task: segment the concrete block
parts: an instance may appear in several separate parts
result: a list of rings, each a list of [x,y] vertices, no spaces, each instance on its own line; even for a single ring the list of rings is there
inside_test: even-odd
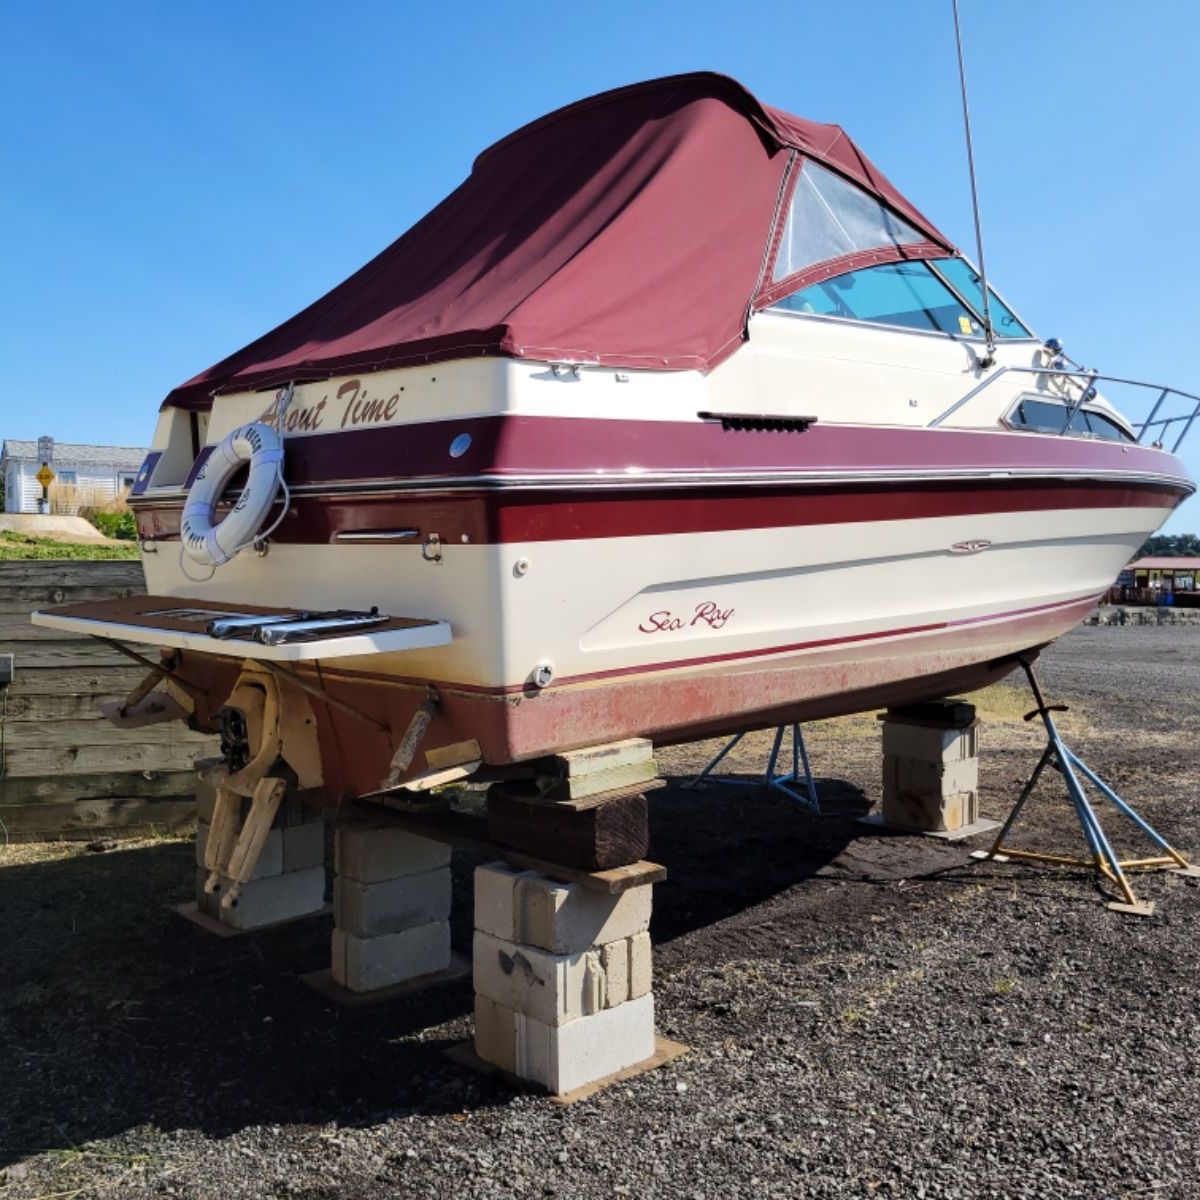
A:
[[[623,939],[600,947],[601,961],[605,976],[606,985],[604,1002],[606,1008],[612,1008],[624,1003],[630,998],[629,985],[630,951],[631,939]]]
[[[642,933],[634,936],[628,940],[629,952],[629,973],[630,999],[637,999],[650,993],[652,985],[652,946],[649,933]]]
[[[593,950],[570,955],[555,955],[534,947],[501,940],[477,931],[474,938],[473,969],[475,991],[504,1006],[533,1017],[547,1024],[558,1025],[598,1012],[604,1008],[607,986],[600,952]]]
[[[648,930],[652,908],[652,885],[631,888],[616,896],[602,893],[578,883],[559,883],[535,872],[516,871],[501,862],[479,867],[475,874],[475,928],[500,939],[537,947],[555,954],[574,954]]]
[[[494,862],[477,868],[474,874],[474,924],[476,930],[506,941],[519,941],[516,911],[516,883],[523,875],[536,876],[537,872],[525,872],[501,862]]]
[[[325,837],[326,827],[323,819],[285,827],[280,831],[282,835],[282,870],[286,872],[308,869],[319,865],[323,866],[325,858]]]
[[[476,996],[476,1051],[480,1057],[517,1076],[539,1084],[560,1095],[650,1058],[655,1052],[653,996],[646,996],[565,1024],[551,1025],[482,996]]]
[[[884,757],[883,782],[885,792],[934,798],[941,796],[978,791],[978,758],[949,762],[934,762],[888,755]]]
[[[358,938],[370,938],[448,919],[451,905],[451,874],[449,868],[444,867],[415,875],[407,875],[374,883],[362,883],[349,877],[337,876],[334,886],[334,913],[336,927]]]
[[[922,831],[937,832],[950,832],[974,823],[979,819],[977,791],[936,796],[925,796],[891,790],[885,787],[881,808],[882,819],[888,825]]]
[[[974,725],[965,729],[944,729],[888,720],[882,724],[882,748],[885,755],[936,763],[949,763],[977,757],[979,741],[979,726]]]
[[[216,788],[197,775],[195,787],[196,813],[197,821],[211,824],[215,807],[216,795]]]
[[[325,874],[323,865],[303,870],[250,881],[242,886],[237,905],[232,908],[219,907],[217,914],[223,922],[239,929],[251,929],[295,918],[319,911],[324,906]],[[222,877],[220,891],[222,897],[231,883]]]
[[[336,928],[332,940],[332,973],[336,982],[355,992],[367,992],[446,969],[451,961],[449,924],[444,920],[377,937],[360,938]]]
[[[205,891],[205,885],[209,874],[202,866],[198,866],[196,870],[195,897],[197,908],[200,912],[211,917],[219,919],[218,907],[219,899],[219,894],[210,894]]]
[[[282,830],[274,829],[268,834],[251,877],[252,882],[284,873],[284,843]],[[204,867],[204,855],[211,826],[200,821],[197,825],[195,849],[197,866]]]
[[[451,852],[448,845],[418,836],[392,826],[349,825],[337,828],[335,835],[335,868],[337,875],[349,877],[363,883],[372,883],[405,875],[417,874],[449,865]]]

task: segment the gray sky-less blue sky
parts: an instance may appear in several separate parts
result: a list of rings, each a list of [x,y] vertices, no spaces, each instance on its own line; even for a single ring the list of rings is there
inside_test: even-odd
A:
[[[677,71],[711,68],[735,76],[769,104],[846,127],[898,186],[957,242],[974,255],[949,0],[758,3],[512,3],[316,3],[309,0],[188,3],[0,0],[4,69],[0,137],[0,279],[0,436],[144,444],[166,390],[285,319],[374,255],[462,180],[479,150],[517,126],[559,105],[612,86]],[[961,0],[990,275],[1042,336],[1058,335],[1076,357],[1105,370],[1200,391],[1197,219],[1200,174],[1200,2],[1186,0],[1135,5],[1115,0]],[[1170,526],[1178,530],[1200,527],[1194,500]],[[1200,475],[1200,427],[1187,460]]]

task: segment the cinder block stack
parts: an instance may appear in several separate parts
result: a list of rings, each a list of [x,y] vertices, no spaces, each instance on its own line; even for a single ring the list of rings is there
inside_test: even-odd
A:
[[[503,863],[492,863],[476,870],[474,964],[476,1051],[480,1058],[559,1095],[651,1058],[655,1051],[649,924],[652,905],[651,884],[636,886],[614,896],[577,882],[563,883],[536,872],[515,870]]]
[[[883,720],[883,820],[888,826],[922,832],[953,832],[978,822],[978,723],[973,706],[960,701],[946,701],[888,710]]]
[[[318,913],[325,907],[325,821],[318,811],[289,798],[284,800],[264,845],[252,877],[242,887],[235,907],[223,907],[220,902],[232,881],[221,878],[218,892],[205,892],[207,876],[204,859],[216,797],[215,788],[200,779],[197,786],[196,890],[198,911],[238,930],[249,930]]]
[[[449,923],[451,900],[450,847],[391,826],[364,824],[340,825],[335,832],[334,932],[332,942],[332,972],[335,982],[358,993],[374,991],[447,969],[451,962]]]

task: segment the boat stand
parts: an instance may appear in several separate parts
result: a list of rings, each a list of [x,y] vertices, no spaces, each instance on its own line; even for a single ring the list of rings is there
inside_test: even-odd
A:
[[[792,768],[790,772],[777,774],[777,766],[787,725],[777,726],[771,751],[762,778],[754,780],[734,779],[722,776],[713,776],[712,772],[746,735],[745,732],[737,734],[711,759],[698,775],[683,786],[698,790],[706,781],[728,786],[759,787],[769,790],[777,790],[816,814],[821,812],[820,805],[800,723],[794,723],[790,726],[792,734],[791,746]]]
[[[1092,869],[1117,887],[1123,899],[1108,901],[1108,909],[1147,917],[1154,912],[1154,903],[1139,901],[1125,872],[1132,870],[1166,870],[1193,877],[1200,876],[1200,868],[1190,864],[1134,809],[1064,743],[1051,714],[1068,711],[1066,705],[1046,705],[1029,661],[1023,657],[1020,661],[1038,707],[1024,716],[1026,721],[1041,717],[1048,742],[1031,776],[989,850],[973,852],[972,857],[1000,862],[1019,860]],[[1060,772],[1092,857],[1088,859],[1010,848],[1003,844],[1042,775],[1048,766]],[[1101,825],[1083,781],[1084,779],[1164,853],[1158,856],[1120,860]]]

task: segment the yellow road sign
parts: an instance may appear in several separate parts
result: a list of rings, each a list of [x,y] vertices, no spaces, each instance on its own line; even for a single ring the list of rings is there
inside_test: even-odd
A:
[[[55,479],[55,473],[48,465],[43,464],[37,473],[36,478],[41,486],[46,487]]]

